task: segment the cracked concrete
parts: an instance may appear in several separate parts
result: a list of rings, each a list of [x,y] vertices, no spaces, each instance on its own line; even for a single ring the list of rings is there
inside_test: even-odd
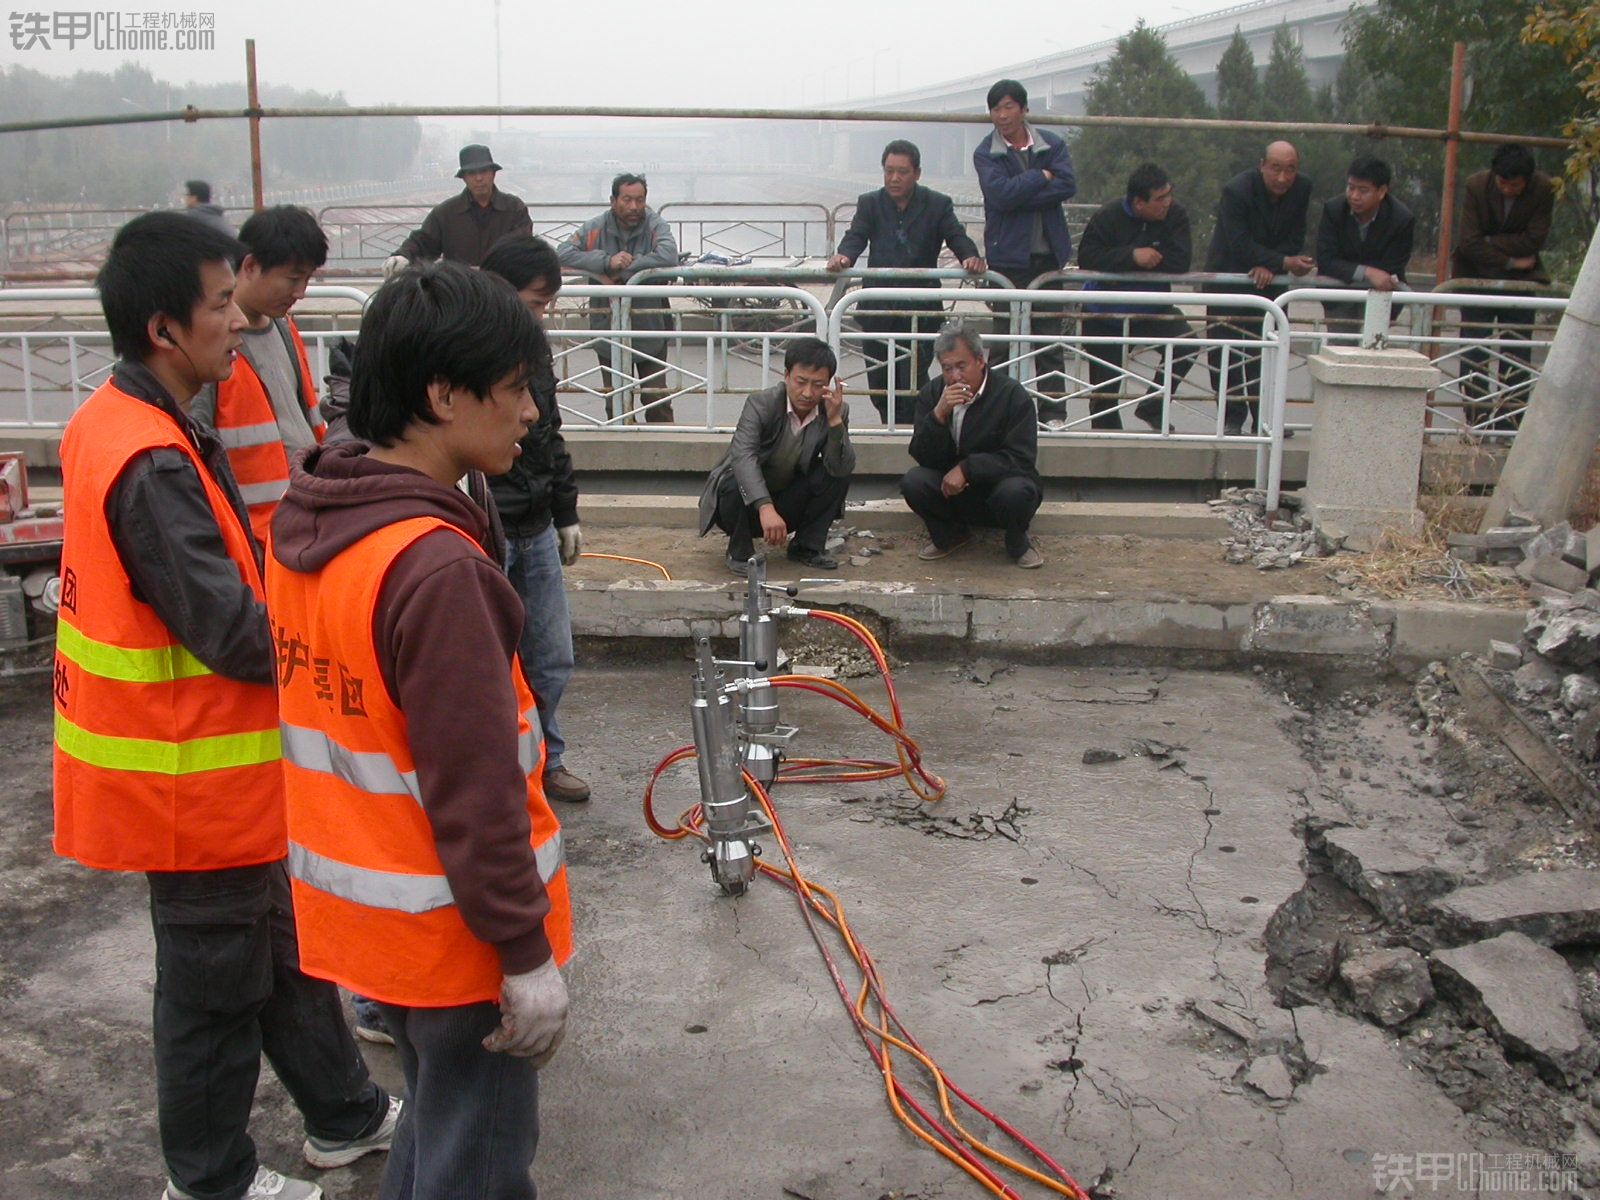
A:
[[[778,788],[777,800],[805,871],[840,894],[903,1019],[958,1082],[1038,1141],[1086,1185],[1109,1170],[1120,1198],[1370,1197],[1374,1154],[1523,1150],[1466,1119],[1425,1074],[1410,1069],[1383,1030],[1324,1009],[1279,1010],[1267,985],[1263,933],[1268,917],[1303,885],[1301,820],[1320,783],[1301,758],[1288,705],[1258,675],[1010,665],[963,682],[936,664],[911,663],[896,675],[907,723],[951,795],[924,814],[891,784]],[[638,801],[648,769],[687,739],[688,670],[679,648],[662,646],[636,662],[583,663],[562,710],[570,766],[595,785],[592,803],[564,810],[580,949],[570,973],[574,1010],[566,1045],[545,1075],[538,1178],[545,1194],[580,1200],[779,1197],[834,1200],[977,1195],[976,1188],[901,1130],[787,893],[763,882],[737,902],[717,895],[694,846],[654,840],[641,824]],[[7,688],[0,725],[14,819],[0,830],[0,897],[12,935],[0,949],[0,1168],[7,1200],[118,1200],[158,1190],[147,1050],[149,955],[142,880],[88,873],[48,855],[48,690]],[[888,746],[857,719],[817,698],[784,694],[784,718],[802,726],[793,753],[883,758]],[[282,1091],[265,1071],[255,1128],[268,1164],[292,1166],[298,1125]],[[1281,1109],[1233,1079],[1249,1057],[1285,1053],[1296,1087]],[[1248,1017],[1266,1040],[1251,1049],[1188,1010],[1190,999],[1213,999]],[[373,1194],[376,1163],[325,1175],[331,1200]],[[678,769],[657,788],[660,811],[674,814],[696,799],[692,769]],[[1079,762],[1086,746],[1116,747],[1130,757],[1093,768]],[[379,1077],[396,1080],[392,1052],[367,1048]]]

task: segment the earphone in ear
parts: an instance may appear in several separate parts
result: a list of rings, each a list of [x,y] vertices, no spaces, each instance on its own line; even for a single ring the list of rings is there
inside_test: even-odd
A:
[[[169,345],[175,345],[176,344],[169,331],[168,327],[163,325],[157,329],[157,336]]]

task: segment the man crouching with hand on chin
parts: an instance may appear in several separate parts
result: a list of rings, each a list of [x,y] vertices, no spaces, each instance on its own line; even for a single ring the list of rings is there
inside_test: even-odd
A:
[[[528,386],[545,338],[509,283],[456,264],[439,262],[400,274],[376,292],[365,315],[347,416],[358,441],[315,448],[292,467],[289,491],[274,515],[266,590],[277,655],[294,901],[303,969],[379,1001],[410,1091],[379,1194],[381,1199],[534,1200],[530,1167],[537,1147],[537,1070],[555,1053],[564,1029],[569,998],[558,968],[571,952],[570,910],[559,826],[542,792],[544,747],[535,703],[516,660],[523,602],[487,552],[487,518],[455,485],[468,470],[504,474],[537,412]]]

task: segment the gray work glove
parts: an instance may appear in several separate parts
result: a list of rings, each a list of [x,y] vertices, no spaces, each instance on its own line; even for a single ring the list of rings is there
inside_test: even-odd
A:
[[[582,536],[579,524],[575,523],[568,526],[557,528],[560,561],[565,565],[569,566],[576,562],[582,550]]]
[[[541,1068],[552,1058],[562,1039],[568,1012],[568,991],[556,964],[553,958],[531,972],[503,977],[500,997],[501,1025],[481,1042],[486,1050],[532,1059],[535,1069]]]
[[[410,260],[404,256],[396,254],[386,259],[382,265],[382,272],[385,280],[404,270],[410,265]]]

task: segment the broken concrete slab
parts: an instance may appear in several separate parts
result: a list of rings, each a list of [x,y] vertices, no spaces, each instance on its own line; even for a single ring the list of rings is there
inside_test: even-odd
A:
[[[1194,1000],[1190,1006],[1192,1011],[1203,1019],[1247,1044],[1252,1043],[1260,1033],[1260,1029],[1254,1021],[1243,1013],[1211,1000]]]
[[[1573,1086],[1593,1069],[1596,1053],[1585,1032],[1576,978],[1562,956],[1520,933],[1512,932],[1462,947],[1434,951],[1429,959],[1434,981],[1440,992],[1454,1000],[1470,1019],[1498,1040],[1510,1055],[1529,1059],[1544,1077],[1561,1086]]]
[[[1517,669],[1522,663],[1523,657],[1521,647],[1513,643],[1491,638],[1488,648],[1488,664],[1495,669],[1509,671]]]
[[[1575,535],[1569,523],[1564,521],[1539,533],[1524,544],[1525,554],[1531,559],[1547,557],[1563,558],[1576,544],[1586,556],[1586,547],[1581,535]]]
[[[1382,1025],[1390,1027],[1409,1019],[1433,1001],[1434,989],[1426,962],[1414,950],[1403,947],[1378,949],[1348,957],[1340,966],[1340,975],[1358,1006]]]
[[[1448,941],[1457,943],[1492,937],[1501,933],[1517,932],[1547,946],[1600,941],[1600,870],[1567,868],[1518,875],[1497,882],[1465,886],[1434,900],[1431,905],[1439,932]]]
[[[1295,1086],[1293,1078],[1282,1058],[1274,1054],[1257,1058],[1250,1063],[1242,1078],[1243,1084],[1260,1092],[1272,1100],[1285,1101],[1292,1099]]]
[[[1424,907],[1428,899],[1449,891],[1458,882],[1453,872],[1378,830],[1343,827],[1328,830],[1323,841],[1333,873],[1391,924],[1404,923]]]
[[[1545,555],[1537,558],[1525,558],[1516,568],[1516,574],[1528,582],[1540,584],[1568,593],[1581,589],[1587,584],[1589,577],[1586,569],[1577,566],[1556,555]]]

